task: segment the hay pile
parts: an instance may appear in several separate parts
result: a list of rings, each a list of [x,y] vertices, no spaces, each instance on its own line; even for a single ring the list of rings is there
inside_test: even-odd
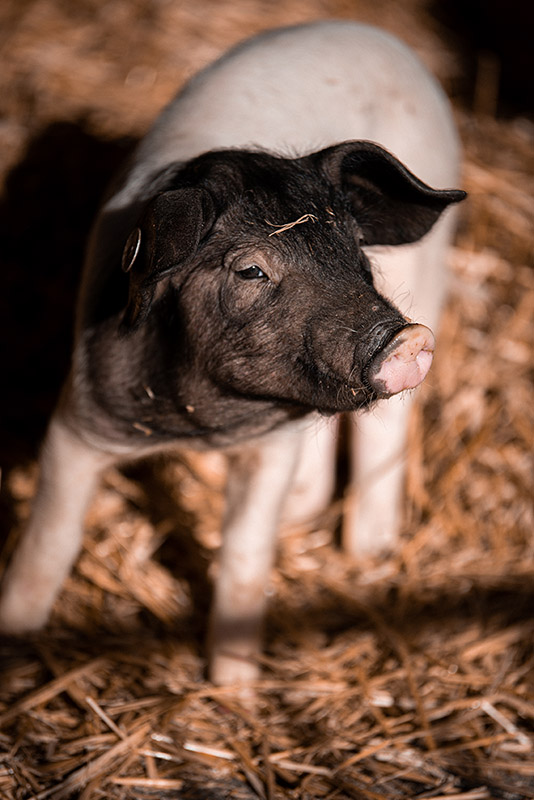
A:
[[[451,258],[454,278],[440,336],[439,355],[412,420],[403,542],[395,557],[352,565],[334,544],[343,502],[334,503],[314,529],[283,531],[272,589],[263,677],[253,706],[229,689],[216,689],[204,680],[203,634],[209,598],[210,563],[218,543],[221,478],[217,462],[159,462],[109,472],[91,510],[84,550],[45,632],[22,642],[0,643],[0,798],[17,798],[145,798],[307,800],[314,798],[491,800],[534,798],[534,600],[532,351],[534,299],[533,244],[534,126],[523,120],[501,121],[463,111],[457,114],[466,152],[464,186],[471,194]],[[5,360],[2,520],[8,531],[2,567],[26,516],[34,488],[36,445],[56,392],[68,350],[69,315],[76,277],[73,272],[97,198],[117,156],[128,147],[119,137],[139,135],[181,80],[233,42],[261,28],[328,15],[349,16],[380,22],[416,45],[448,85],[454,84],[454,58],[438,37],[424,3],[275,2],[150,3],[146,0],[86,0],[72,5],[55,0],[2,4],[2,31],[7,32],[0,78],[5,119],[0,128],[0,164],[5,180],[2,260],[9,292],[0,303],[11,346]]]

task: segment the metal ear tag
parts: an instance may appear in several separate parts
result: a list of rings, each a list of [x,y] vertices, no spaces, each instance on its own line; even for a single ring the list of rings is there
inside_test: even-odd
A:
[[[136,226],[130,234],[126,242],[123,252],[121,265],[123,272],[128,273],[132,268],[139,253],[142,233],[140,228]]]

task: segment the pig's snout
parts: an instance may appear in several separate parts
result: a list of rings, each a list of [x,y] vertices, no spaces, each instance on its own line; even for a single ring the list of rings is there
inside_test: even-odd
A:
[[[435,343],[434,335],[430,329],[420,324],[410,324],[400,330],[373,358],[369,366],[367,375],[369,383],[380,397],[389,397],[405,390],[417,387],[426,377],[432,362]]]

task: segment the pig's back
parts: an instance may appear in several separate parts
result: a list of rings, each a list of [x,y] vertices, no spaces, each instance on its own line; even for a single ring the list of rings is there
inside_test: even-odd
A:
[[[208,150],[232,147],[250,147],[267,149],[283,155],[301,155],[347,139],[367,139],[377,142],[390,150],[421,178],[437,187],[452,186],[457,178],[458,142],[448,102],[439,85],[409,48],[389,34],[368,25],[343,21],[328,21],[268,32],[240,45],[196,76],[164,111],[139,149],[136,165],[121,196],[126,202],[137,194],[148,174],[174,161],[184,161]]]

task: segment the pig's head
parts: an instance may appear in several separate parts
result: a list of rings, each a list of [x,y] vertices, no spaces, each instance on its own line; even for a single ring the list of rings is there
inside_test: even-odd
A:
[[[422,238],[447,206],[464,198],[463,191],[436,191],[420,181],[390,154],[370,142],[349,142],[292,160],[258,152],[237,150],[207,153],[167,175],[165,189],[149,200],[126,245],[122,265],[129,278],[129,300],[120,327],[125,339],[147,332],[158,341],[167,376],[185,403],[196,385],[206,392],[215,387],[220,396],[266,401],[329,413],[363,407],[376,399],[416,386],[423,380],[432,360],[433,336],[426,327],[408,324],[398,310],[374,288],[371,266],[362,248],[366,245],[402,245]]]

